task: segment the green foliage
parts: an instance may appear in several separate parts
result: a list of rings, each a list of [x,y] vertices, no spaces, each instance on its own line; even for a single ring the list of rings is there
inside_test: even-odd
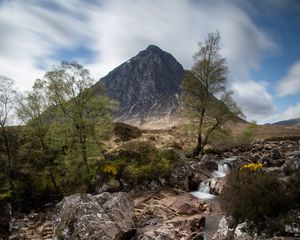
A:
[[[242,135],[240,141],[243,143],[249,143],[254,140],[257,128],[257,126],[256,122],[253,122],[251,123],[243,130]]]
[[[226,214],[232,216],[237,223],[247,220],[251,221],[257,226],[265,222],[270,218],[278,217],[281,213],[285,212],[289,205],[289,198],[280,184],[276,175],[272,173],[268,173],[260,170],[254,171],[247,168],[242,168],[244,169],[232,171],[227,177],[226,185],[223,190],[221,196],[221,205]]]
[[[176,151],[172,149],[165,150],[161,150],[157,149],[155,145],[150,141],[133,141],[127,143],[123,145],[122,149],[118,152],[111,155],[107,161],[102,161],[99,171],[102,175],[107,175],[107,167],[108,165],[110,170],[111,168],[116,169],[116,174],[109,174],[108,178],[113,175],[117,178],[122,178],[133,185],[140,184],[146,181],[150,181],[158,179],[158,177],[162,176],[167,175],[176,164],[179,164],[179,158]]]
[[[228,70],[226,64],[226,60],[222,58],[219,52],[220,48],[219,46],[221,38],[219,32],[218,32],[208,34],[208,37],[204,43],[200,43],[198,52],[194,56],[194,64],[191,70],[186,75],[182,83],[182,101],[184,108],[184,116],[190,118],[192,126],[196,127],[197,145],[193,152],[194,156],[199,154],[209,142],[212,134],[222,130],[223,125],[230,120],[236,120],[238,115],[242,115],[240,108],[236,105],[231,96],[233,92],[226,91],[225,85],[226,85]],[[220,100],[215,97],[216,93],[217,94],[221,95]]]

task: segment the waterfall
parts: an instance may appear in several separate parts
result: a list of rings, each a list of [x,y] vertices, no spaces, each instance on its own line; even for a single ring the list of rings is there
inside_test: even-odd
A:
[[[215,195],[211,194],[210,193],[210,187],[208,182],[204,183],[206,182],[201,182],[199,186],[198,191],[195,191],[191,193],[191,194],[200,199],[212,199],[216,197]]]
[[[236,160],[236,157],[231,157],[233,158],[226,158],[219,162],[218,165],[218,170],[216,170],[211,173],[214,179],[215,178],[221,178],[226,176],[230,171],[230,163]],[[191,194],[200,199],[204,199],[202,200],[209,199],[213,199],[217,196],[210,193],[210,182],[209,180],[206,182],[201,182],[197,191],[191,192]]]
[[[229,173],[230,169],[228,164],[226,163],[222,164],[224,163],[219,163],[218,166],[218,170],[213,171],[212,173],[213,177],[218,177],[216,178],[224,177]]]

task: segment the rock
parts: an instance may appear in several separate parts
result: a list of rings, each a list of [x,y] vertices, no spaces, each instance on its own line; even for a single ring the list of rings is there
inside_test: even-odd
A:
[[[212,194],[219,195],[221,194],[222,190],[225,185],[225,183],[226,179],[224,178],[213,178],[210,182],[210,191]]]
[[[205,161],[203,164],[203,166],[207,168],[209,171],[213,171],[216,170],[217,172],[218,168],[218,164],[216,162],[212,161]]]
[[[223,216],[219,223],[218,229],[214,235],[213,234],[212,240],[223,240],[232,239],[231,237],[233,234],[234,228],[230,228],[230,219]]]
[[[202,233],[205,222],[203,214],[208,206],[204,206],[205,204],[200,200],[188,193],[182,192],[162,192],[147,196],[142,195],[141,197],[135,199],[136,206],[135,210],[137,223],[137,239],[149,240],[160,239],[181,239],[185,240],[196,239],[202,239]]]
[[[274,149],[272,153],[272,156],[273,160],[280,159],[282,158],[282,155],[280,151],[276,149]]]
[[[96,185],[95,190],[96,193],[99,194],[103,192],[116,192],[120,190],[120,182],[114,178],[110,178],[104,182],[102,180],[102,184],[100,183],[94,185]]]
[[[190,217],[177,217],[158,225],[158,226],[151,228],[138,237],[139,240],[168,240],[179,239],[183,240],[198,239],[203,239],[203,235],[196,234],[204,230],[203,229],[205,224],[205,217],[201,216],[202,217],[196,216]],[[195,238],[191,238],[192,235]]]
[[[57,240],[69,239],[76,240],[83,239],[81,240],[103,239],[107,240],[120,239],[134,231],[134,225],[133,216],[134,218],[133,202],[127,193],[117,193],[111,194],[106,192],[95,196],[88,194],[77,194],[64,198],[57,206],[58,216],[56,220],[54,239]]]
[[[300,167],[300,158],[294,157],[291,158],[286,160],[283,166],[283,168],[286,168],[292,170],[298,170]]]
[[[258,161],[258,163],[262,163],[264,166],[268,167],[272,166],[272,159],[270,157],[266,156],[262,156]]]
[[[237,240],[252,240],[253,238],[248,232],[247,234],[247,230],[248,224],[245,222],[238,224],[235,229],[234,234],[234,239]]]
[[[181,188],[187,191],[189,190],[189,179],[188,177],[189,173],[188,169],[184,166],[180,166],[182,167],[175,168],[172,172],[170,178],[170,182],[171,186],[175,187],[176,188]]]
[[[185,193],[177,197],[176,198],[174,202],[170,205],[170,208],[175,210],[178,214],[183,215],[191,215],[199,213],[205,211],[204,206],[205,205],[201,202],[199,200],[189,193]]]

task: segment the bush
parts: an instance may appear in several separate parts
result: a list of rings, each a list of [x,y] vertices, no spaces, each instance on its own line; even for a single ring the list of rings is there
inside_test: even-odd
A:
[[[142,136],[142,132],[139,128],[123,123],[115,123],[114,129],[113,130],[114,134],[118,137],[119,141],[128,141],[132,139],[138,138]]]
[[[283,187],[280,184],[276,175],[272,173],[267,173],[257,168],[245,167],[238,170],[232,171],[227,177],[227,183],[222,192],[221,197],[221,206],[227,215],[231,215],[237,223],[247,220],[251,221],[257,226],[262,224],[269,218],[273,218],[286,211],[289,204],[289,198],[284,191]]]
[[[99,168],[99,173],[104,177],[114,177],[119,180],[121,178],[125,179],[129,183],[134,185],[139,184],[145,181],[150,181],[158,179],[161,176],[169,174],[169,173],[174,166],[181,164],[179,160],[178,153],[173,149],[164,150],[160,150],[150,141],[132,141],[124,144],[121,150],[117,152],[111,154],[106,161],[101,161]]]

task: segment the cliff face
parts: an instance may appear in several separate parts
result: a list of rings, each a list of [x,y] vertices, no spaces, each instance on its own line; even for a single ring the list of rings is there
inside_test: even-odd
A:
[[[118,121],[127,121],[131,119],[139,119],[142,124],[146,118],[153,117],[158,117],[172,115],[176,112],[178,105],[178,98],[180,94],[180,85],[185,72],[181,64],[170,54],[151,44],[147,49],[140,52],[136,56],[125,62],[113,70],[106,76],[99,80],[105,83],[107,95],[118,102],[119,102],[119,109],[115,116]]]

